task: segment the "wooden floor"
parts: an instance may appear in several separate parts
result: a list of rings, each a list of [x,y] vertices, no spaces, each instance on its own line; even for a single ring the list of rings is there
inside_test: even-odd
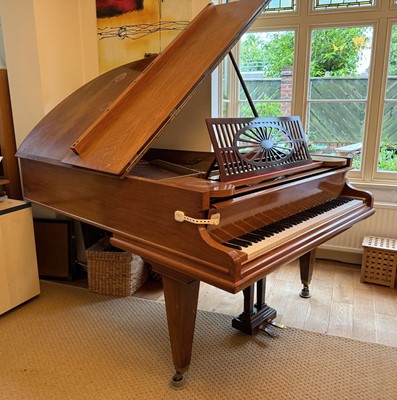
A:
[[[295,262],[285,266],[268,276],[266,299],[269,306],[276,309],[278,314],[276,321],[289,326],[367,341],[389,345],[397,347],[397,288],[393,289],[383,286],[364,283],[360,283],[360,266],[340,263],[335,261],[317,260],[315,266],[311,290],[312,298],[304,299],[299,296],[301,287],[298,263]],[[232,295],[201,282],[199,302],[199,309],[236,316],[242,311],[242,293]],[[164,301],[161,284],[149,280],[134,296],[159,301]]]

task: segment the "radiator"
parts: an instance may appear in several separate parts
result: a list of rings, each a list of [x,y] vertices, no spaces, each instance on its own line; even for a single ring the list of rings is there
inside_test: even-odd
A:
[[[347,231],[341,234],[320,246],[317,251],[317,258],[332,259],[349,263],[360,264],[363,251],[362,246],[363,237],[370,235],[397,239],[397,205],[389,203],[375,203],[375,214],[367,219],[360,222]]]

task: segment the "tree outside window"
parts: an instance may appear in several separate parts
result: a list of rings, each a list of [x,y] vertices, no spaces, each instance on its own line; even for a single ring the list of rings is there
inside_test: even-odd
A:
[[[268,32],[248,33],[243,36],[240,47],[240,66],[246,85],[255,105],[255,107],[259,115],[265,117],[273,117],[291,115],[291,109],[293,82],[294,43],[295,35],[294,31],[278,31],[274,32]],[[252,111],[249,106],[244,93],[240,88],[239,99],[239,115],[247,117],[252,115]]]
[[[281,116],[296,115],[301,116],[312,152],[330,154],[354,154],[353,162],[354,170],[350,172],[350,178],[364,186],[371,185],[387,188],[395,184],[397,137],[397,0],[373,1],[321,1],[321,7],[315,9],[316,0],[298,0],[294,11],[272,13],[267,10],[258,18],[233,51],[240,64],[240,69],[256,108],[261,116]],[[253,113],[236,76],[230,69],[222,68],[223,76],[222,106],[219,110],[224,117],[252,117]],[[284,6],[285,2],[271,1],[272,6]]]
[[[313,31],[311,51],[310,78],[308,97],[308,116],[307,131],[310,147],[313,152],[335,154],[338,148],[362,142],[368,86],[369,59],[372,31],[370,27],[352,27],[348,28],[318,29]],[[282,99],[282,77],[284,72],[293,69],[294,53],[294,31],[248,33],[241,42],[240,53],[240,64],[249,87],[255,95],[256,105],[261,116],[276,116],[289,115],[281,106],[282,102],[274,101]],[[250,113],[248,107],[244,102],[240,108],[241,115],[246,116]],[[255,88],[250,78],[260,76],[261,83],[256,82]],[[356,167],[360,166],[358,157]],[[263,88],[258,95],[259,87]],[[270,89],[272,82],[274,90]]]
[[[372,27],[347,27],[344,28],[314,29],[312,34],[310,76],[308,98],[306,131],[309,139],[309,145],[312,151],[328,154],[354,155],[354,167],[359,170],[361,166],[361,153],[366,119],[371,47],[372,41]]]

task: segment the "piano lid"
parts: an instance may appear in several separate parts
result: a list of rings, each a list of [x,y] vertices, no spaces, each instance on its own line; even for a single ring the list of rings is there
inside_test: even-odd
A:
[[[210,3],[168,47],[152,61],[139,61],[127,67],[120,67],[96,78],[75,92],[56,107],[35,127],[22,144],[17,153],[18,157],[34,159],[52,163],[61,163],[117,175],[126,174],[136,164],[165,127],[189,99],[199,84],[213,71],[244,33],[267,4],[269,0],[242,0],[217,6]]]

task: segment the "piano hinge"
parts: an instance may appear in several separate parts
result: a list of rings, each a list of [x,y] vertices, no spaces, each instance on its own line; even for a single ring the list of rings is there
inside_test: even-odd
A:
[[[214,225],[218,225],[220,221],[220,214],[218,213],[212,215],[210,219],[196,219],[191,217],[185,216],[184,212],[182,211],[175,211],[174,216],[176,221],[181,222],[186,221],[195,224],[203,224]]]

